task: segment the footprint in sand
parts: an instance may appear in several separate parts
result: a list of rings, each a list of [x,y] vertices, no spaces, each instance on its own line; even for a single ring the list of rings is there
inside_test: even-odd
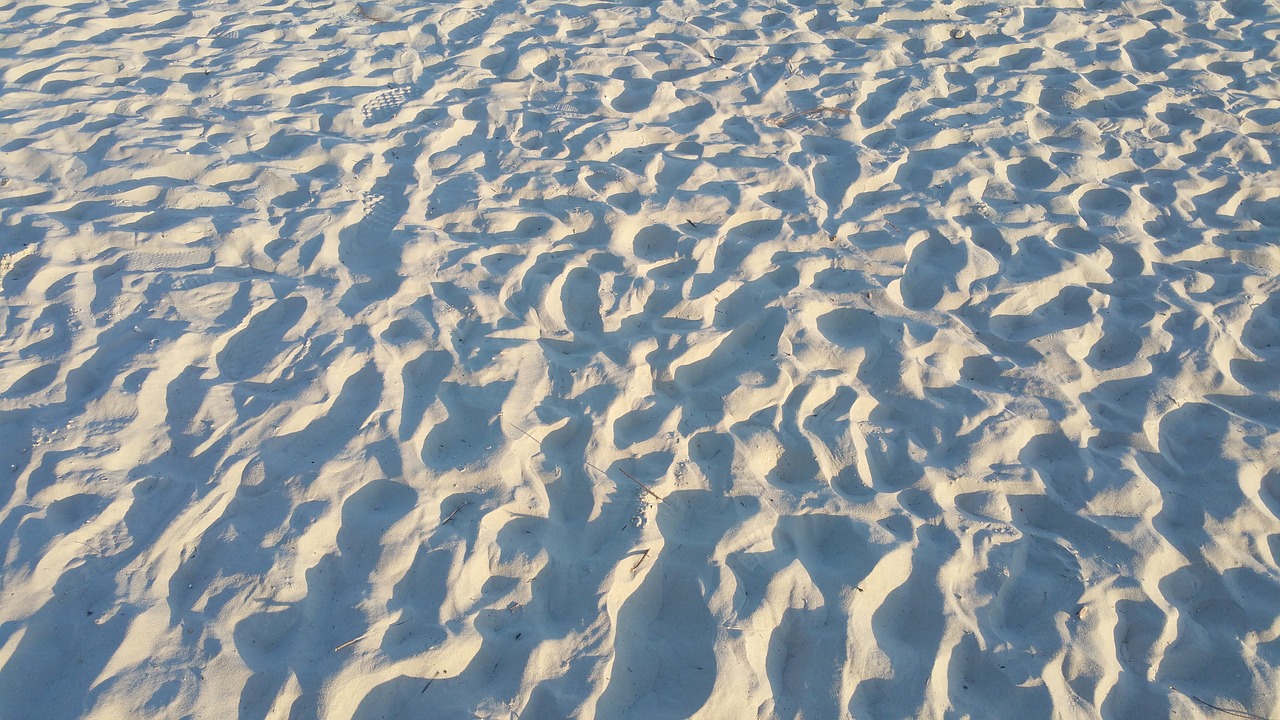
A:
[[[365,119],[365,126],[367,127],[383,123],[394,118],[407,103],[417,97],[419,93],[414,88],[407,86],[395,86],[379,93],[365,103],[361,108],[361,113]]]

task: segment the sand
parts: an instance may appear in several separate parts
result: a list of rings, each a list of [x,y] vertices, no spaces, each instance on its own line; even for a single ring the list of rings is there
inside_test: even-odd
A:
[[[1280,4],[1270,0],[715,2],[215,0],[0,0],[0,719],[34,718],[1112,718],[1280,716]]]

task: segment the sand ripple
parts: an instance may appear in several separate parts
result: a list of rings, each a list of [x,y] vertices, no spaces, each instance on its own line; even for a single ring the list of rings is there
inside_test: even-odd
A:
[[[1279,9],[1269,2],[989,3],[634,3],[345,1],[0,0],[0,548],[0,717],[565,718],[1213,717],[1210,704],[1265,716],[1280,713],[1280,249]]]

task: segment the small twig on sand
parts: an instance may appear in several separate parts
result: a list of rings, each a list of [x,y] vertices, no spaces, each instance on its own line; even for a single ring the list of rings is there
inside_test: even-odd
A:
[[[366,634],[360,636],[340,645],[334,649],[334,652],[337,652],[351,645],[368,636],[369,633],[364,633]]]
[[[666,500],[651,489],[646,485],[624,470],[618,468],[620,472],[637,485],[645,492],[664,504],[670,505]],[[595,470],[602,475],[608,478],[608,473],[591,463],[587,462],[586,466]]]
[[[1170,689],[1183,695],[1207,707],[1232,716],[1252,720],[1270,720],[1266,717],[1243,711],[1233,710],[1215,705],[1204,700],[1196,696],[1184,692],[1170,685]]]
[[[798,118],[828,112],[835,113],[846,116],[850,116],[853,114],[848,110],[832,106],[821,106],[810,109],[796,112],[770,122],[777,127],[781,127]]]
[[[660,502],[664,504],[670,504],[661,496],[660,496],[646,485],[634,477],[629,473],[619,467],[619,471],[650,495],[655,498]]]
[[[665,499],[626,471],[619,468],[619,471],[643,490],[661,503],[670,505]],[[542,442],[518,425],[502,418],[503,420],[539,445],[541,449]],[[599,473],[607,478],[608,473],[588,461],[585,465],[595,470]],[[453,513],[443,522],[447,523],[453,516]],[[454,511],[454,514],[463,507],[469,503],[468,502]]]
[[[645,549],[634,565],[631,570],[633,574],[637,571],[641,564],[647,557],[649,553],[649,549]]]
[[[75,542],[94,551],[94,554],[99,556],[103,555],[103,551],[99,548],[95,546],[82,541],[76,540],[72,540]]]
[[[522,427],[508,420],[499,415],[500,418],[519,431],[524,435],[535,442],[541,447],[542,442],[532,435]]]
[[[498,417],[504,422],[518,430],[524,435],[535,442],[539,448],[539,452],[534,454],[534,456],[542,452],[542,441],[539,440],[522,427],[506,420],[499,413]]]
[[[463,503],[457,507],[443,520],[441,524],[444,525],[448,524],[462,509],[471,504],[471,501],[466,501],[468,502]]]

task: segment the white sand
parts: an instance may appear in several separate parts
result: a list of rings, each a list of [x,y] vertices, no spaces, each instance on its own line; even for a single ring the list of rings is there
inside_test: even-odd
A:
[[[1280,2],[1269,0],[738,2],[0,0],[0,549],[0,718],[901,718],[1185,717],[1280,716]]]

